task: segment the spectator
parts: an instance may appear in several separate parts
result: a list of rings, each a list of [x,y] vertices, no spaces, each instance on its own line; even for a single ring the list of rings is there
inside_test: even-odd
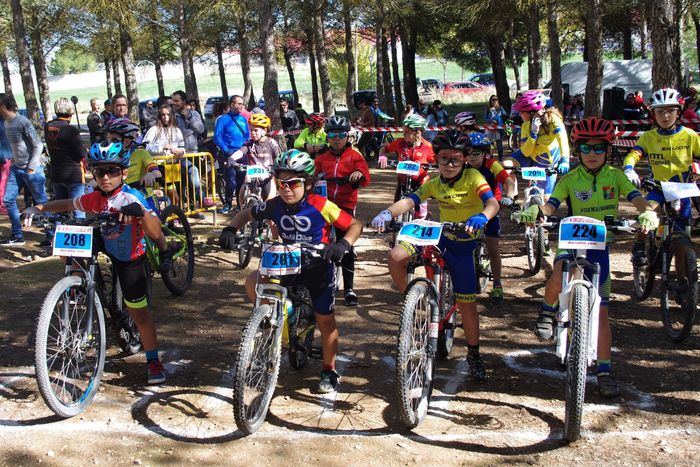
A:
[[[100,115],[102,120],[102,128],[103,126],[103,129],[107,122],[113,118],[112,109],[113,111],[112,100],[108,99],[104,101],[104,109],[101,113]]]
[[[191,100],[188,101],[188,106],[189,110],[193,110],[197,112],[201,115],[201,110],[199,104],[200,103],[196,100],[191,99]]]
[[[22,186],[28,189],[36,203],[41,204],[47,201],[44,184],[45,178],[41,161],[41,156],[43,145],[35,129],[27,118],[17,113],[17,107],[14,97],[10,94],[0,93],[0,116],[4,121],[4,126],[13,156],[8,178],[4,200],[11,223],[12,237],[0,242],[0,246],[7,246],[24,245],[22,225],[16,199]]]
[[[300,127],[301,127],[305,126],[305,122],[308,117],[308,113],[303,109],[301,102],[298,102],[294,111],[296,113],[298,121],[300,122]]]
[[[513,122],[514,125],[518,125],[518,126],[522,125],[523,121],[523,120],[518,110],[516,110],[515,106],[512,106],[511,109],[509,117]],[[517,92],[515,98],[515,102],[522,96],[522,92]],[[571,107],[571,102],[569,102],[569,107]]]
[[[142,115],[142,128],[147,131],[154,126],[157,122],[159,113],[158,109],[154,107],[154,104],[152,100],[148,100],[143,110]]]
[[[404,110],[404,112],[401,117],[401,121],[402,121],[409,115],[413,114],[414,112],[413,108],[411,104],[406,104]]]
[[[103,138],[103,122],[102,118],[100,114],[100,105],[97,98],[92,98],[90,101],[91,110],[87,118],[87,123],[89,131],[91,144],[101,141]]]
[[[623,110],[623,118],[626,120],[633,120],[640,119],[644,116],[642,110],[633,93],[627,93]]]
[[[85,194],[85,177],[82,163],[87,153],[82,143],[79,130],[72,126],[70,122],[73,112],[73,108],[70,101],[66,98],[58,98],[54,103],[54,108],[57,118],[48,122],[44,128],[44,134],[50,161],[50,176],[56,200],[65,199],[72,199]],[[80,211],[75,211],[75,218],[84,218],[86,214]]]
[[[126,96],[122,94],[115,94],[112,98],[112,118],[129,118],[128,100]]]
[[[227,163],[228,158],[241,148],[250,137],[250,133],[247,120],[240,112],[244,107],[243,97],[237,95],[233,95],[230,100],[230,109],[228,113],[221,116],[216,122],[214,134],[214,139],[219,151],[219,166],[226,166],[225,175],[226,188],[223,208],[221,213],[228,213],[231,211],[234,198],[237,198],[238,188],[242,182],[242,176],[238,177],[234,166],[229,167]],[[240,184],[238,178],[240,178]]]
[[[171,108],[167,105],[163,105],[158,112],[158,119],[155,125],[150,128],[144,137],[142,142],[146,144],[146,150],[152,154],[160,154],[181,156],[185,154],[184,144],[184,138],[180,129],[174,125],[174,121]]]
[[[496,142],[499,160],[502,160],[503,156],[503,140],[502,142],[504,120],[507,116],[505,110],[501,107],[497,95],[490,95],[489,102],[484,112],[484,120],[486,124],[495,125],[502,128],[496,129],[489,129],[485,132],[490,142]]]
[[[213,109],[213,115],[214,123],[216,126],[216,121],[223,115],[229,112],[230,108],[230,103],[223,101],[215,103]]]
[[[573,120],[582,120],[584,113],[584,102],[582,94],[578,94],[573,97],[572,104],[568,117]]]
[[[420,99],[419,100],[418,104],[414,112],[424,117],[425,118],[427,118],[428,110],[428,108],[424,100]]]
[[[159,96],[156,102],[156,107],[159,109],[165,105],[169,107],[173,106],[172,105],[172,98],[169,96]]]
[[[11,166],[12,154],[12,150],[6,135],[4,124],[4,120],[0,117],[0,213],[5,215],[8,213],[3,200]]]
[[[448,115],[447,111],[443,108],[440,100],[435,100],[432,104],[428,110],[427,117],[427,126],[429,127],[444,126],[448,124]],[[431,142],[437,133],[436,131],[426,131],[424,134],[425,139]]]
[[[699,126],[697,120],[700,118],[696,112],[695,99],[694,93],[693,95],[684,100],[683,113],[681,118],[683,119],[683,126],[685,126],[692,130],[697,131]]]
[[[359,105],[359,114],[355,121],[355,124],[360,127],[374,127],[375,117],[367,100],[360,100]],[[365,159],[370,159],[371,153],[379,149],[373,136],[373,133],[368,131],[363,131],[357,143],[358,150],[364,155]]]
[[[289,133],[300,129],[301,126],[297,114],[293,110],[289,109],[289,103],[287,99],[282,99],[280,102],[280,113],[282,124],[286,139],[287,147],[292,147],[295,139],[295,134],[291,134]]]

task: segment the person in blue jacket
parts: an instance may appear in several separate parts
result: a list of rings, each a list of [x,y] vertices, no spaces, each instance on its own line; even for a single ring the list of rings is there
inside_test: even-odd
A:
[[[237,180],[237,174],[235,168],[227,166],[227,159],[242,147],[250,137],[250,133],[247,119],[239,111],[243,104],[243,98],[238,95],[233,95],[230,100],[230,109],[228,113],[223,115],[217,119],[214,134],[214,141],[219,150],[218,159],[219,166],[226,165],[225,174],[226,190],[224,204],[221,213],[229,213],[232,208],[232,204],[234,197],[237,201],[238,190],[237,187],[240,187],[242,181]]]

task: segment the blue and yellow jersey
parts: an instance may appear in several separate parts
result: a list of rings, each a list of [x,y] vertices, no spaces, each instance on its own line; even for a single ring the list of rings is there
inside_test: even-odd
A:
[[[465,168],[459,178],[451,183],[447,183],[440,177],[430,180],[424,184],[420,188],[410,195],[416,206],[430,198],[434,199],[438,202],[440,214],[440,221],[445,222],[464,222],[472,216],[483,211],[484,203],[494,197],[492,190],[480,172],[472,168]]]
[[[566,129],[562,120],[556,115],[552,115],[552,122],[547,130],[541,126],[537,134],[532,133],[531,128],[531,122],[527,121],[522,124],[521,131],[521,144],[520,149],[523,155],[544,166],[552,165],[557,163],[562,159],[568,159],[570,155],[570,149]]]
[[[624,167],[634,167],[643,156],[648,158],[654,178],[660,181],[668,181],[689,171],[694,158],[700,158],[700,139],[697,133],[679,124],[674,130],[664,130],[657,128],[644,132],[636,144],[624,160]]]

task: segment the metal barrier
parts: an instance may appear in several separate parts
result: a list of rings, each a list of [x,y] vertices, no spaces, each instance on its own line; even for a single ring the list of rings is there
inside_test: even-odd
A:
[[[164,178],[164,195],[168,197],[173,204],[178,206],[188,215],[209,211],[213,212],[213,224],[217,226],[217,219],[216,202],[217,198],[215,161],[213,156],[207,152],[199,152],[195,153],[189,153],[182,156],[164,155],[154,155],[153,158]]]

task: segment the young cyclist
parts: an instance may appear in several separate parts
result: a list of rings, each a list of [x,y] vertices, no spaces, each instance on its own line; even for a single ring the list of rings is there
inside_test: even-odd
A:
[[[469,166],[479,171],[488,183],[497,201],[503,206],[512,206],[514,198],[517,194],[514,181],[498,161],[491,159],[491,144],[482,133],[474,132],[469,135],[473,151],[467,156],[467,162]],[[500,219],[498,214],[487,223],[485,230],[485,241],[490,260],[493,277],[493,288],[490,295],[492,303],[497,304],[503,303],[503,290],[501,280],[501,261],[499,245],[500,229]],[[506,193],[504,197],[501,191],[502,184]]]
[[[407,116],[403,121],[403,137],[399,138],[380,149],[378,161],[381,168],[386,168],[387,164],[387,160],[386,153],[396,153],[398,156],[398,161],[410,160],[421,164],[421,170],[417,176],[410,176],[415,185],[422,185],[430,179],[427,170],[428,165],[435,162],[435,156],[432,144],[423,138],[423,133],[427,127],[427,120],[421,116],[415,113]],[[400,200],[402,195],[401,190],[401,185],[407,181],[408,176],[402,174],[398,176],[398,182],[395,193],[394,201]],[[427,201],[416,207],[416,218],[424,218],[428,215]]]
[[[523,121],[521,131],[520,148],[505,158],[513,160],[518,166],[527,167],[532,166],[539,167],[557,167],[559,174],[566,174],[569,170],[569,160],[570,152],[567,134],[560,112],[555,108],[545,109],[546,99],[544,95],[537,91],[527,91],[521,95],[513,106],[514,110],[518,111]],[[553,190],[557,175],[553,174],[548,176],[546,182],[538,182],[539,186],[545,190],[545,196],[549,197]]]
[[[475,298],[477,282],[474,260],[474,255],[476,232],[485,228],[488,222],[498,214],[499,206],[487,182],[477,170],[467,167],[466,162],[471,150],[471,144],[468,136],[456,130],[439,132],[432,144],[438,150],[437,159],[441,177],[430,180],[408,197],[396,202],[373,219],[372,226],[382,231],[386,223],[430,198],[437,199],[440,211],[440,220],[444,222],[467,222],[466,232],[455,235],[443,235],[438,246],[446,263],[452,280],[455,299],[461,314],[468,350],[467,360],[472,378],[481,382],[486,381],[486,372],[479,351],[479,320]],[[404,293],[407,286],[407,268],[411,258],[421,253],[421,248],[401,242],[391,250],[389,257],[389,271],[400,293]]]
[[[299,135],[294,142],[294,148],[299,150],[304,151],[314,158],[326,149],[326,135],[324,130],[325,116],[320,113],[313,113],[304,119],[307,126]]]
[[[657,127],[642,134],[637,144],[624,159],[624,172],[632,183],[639,187],[640,179],[633,166],[644,156],[648,157],[654,179],[658,181],[686,182],[691,181],[693,176],[691,166],[695,158],[700,158],[700,139],[695,132],[681,125],[680,121],[682,106],[679,93],[675,89],[663,88],[653,93],[650,107],[652,117]],[[690,198],[680,200],[680,220],[674,224],[674,229],[684,230],[688,224],[691,214],[691,205]],[[633,260],[642,263],[646,261],[643,234],[637,234],[633,251]],[[646,197],[650,204],[656,208],[665,202],[665,198],[661,190],[656,189],[649,192]],[[681,264],[685,255],[684,250],[677,259],[677,264]]]
[[[91,193],[71,199],[57,200],[25,209],[25,223],[30,223],[33,215],[42,212],[64,212],[78,210],[88,213],[117,213],[122,224],[114,231],[103,231],[96,244],[110,257],[115,267],[121,285],[125,303],[129,314],[137,325],[146,355],[148,371],[148,384],[162,384],[167,377],[159,359],[156,329],[152,314],[148,312],[147,289],[148,278],[146,277],[144,264],[147,260],[145,250],[144,235],[152,239],[163,253],[168,251],[167,244],[161,229],[161,224],[157,216],[149,207],[141,193],[125,184],[129,171],[131,151],[120,143],[111,143],[107,141],[92,145],[88,158],[97,186],[96,190]],[[165,271],[171,266],[170,257],[163,255],[160,260],[169,262]]]
[[[275,175],[279,196],[238,213],[221,233],[220,244],[223,249],[234,249],[236,244],[236,232],[253,219],[261,220],[268,219],[275,222],[284,243],[290,244],[301,241],[325,245],[323,252],[324,261],[317,261],[303,267],[301,274],[290,279],[308,287],[313,303],[317,324],[322,337],[323,368],[318,389],[321,393],[334,392],[340,377],[334,368],[339,336],[334,316],[335,268],[333,263],[341,260],[359,237],[362,231],[361,223],[327,199],[313,194],[315,161],[306,153],[296,150],[290,150],[281,154],[275,161]],[[255,288],[259,273],[255,272],[249,275],[246,281],[246,289],[249,300],[253,303],[256,297]],[[333,244],[328,244],[331,225],[347,233]]]
[[[318,156],[315,160],[315,174],[329,180],[326,187],[328,199],[350,215],[354,217],[357,204],[358,188],[368,186],[370,182],[370,173],[366,162],[360,152],[353,148],[349,141],[350,124],[346,118],[341,116],[333,116],[326,121],[325,128],[329,149]],[[353,289],[355,262],[355,253],[353,249],[343,257],[341,264],[343,273],[344,298],[346,306],[357,306],[358,302],[357,296]],[[346,176],[349,183],[341,184],[331,179],[345,178]],[[345,236],[345,231],[336,229],[337,237]]]
[[[265,167],[272,175],[274,162],[276,158],[280,153],[280,149],[276,140],[267,136],[267,130],[271,127],[271,122],[270,118],[263,114],[259,114],[255,113],[250,116],[248,120],[250,131],[250,140],[228,158],[227,164],[232,165],[236,163],[247,165],[257,165]],[[272,199],[276,194],[272,176],[269,177],[263,187],[263,200]],[[239,205],[243,206],[244,202],[245,190],[240,190],[239,195]],[[241,186],[243,180],[237,185]]]
[[[596,117],[590,117],[576,123],[572,131],[572,140],[582,163],[559,181],[545,206],[534,205],[523,211],[521,218],[523,222],[532,223],[542,214],[549,216],[556,212],[562,201],[566,201],[569,215],[581,215],[603,220],[607,214],[617,217],[619,196],[625,196],[640,213],[639,222],[644,232],[658,228],[658,217],[622,171],[606,163],[612,149],[611,144],[614,137],[614,128],[610,122]],[[601,395],[605,397],[617,397],[620,392],[619,383],[611,376],[611,332],[608,317],[608,303],[611,287],[609,260],[609,250],[587,250],[588,261],[599,263],[601,267],[599,292],[601,297],[598,337],[597,379]],[[558,307],[558,298],[562,285],[562,260],[570,257],[569,251],[559,250],[555,259],[553,271],[546,283],[544,299],[535,332],[540,341],[553,338],[555,318]],[[609,244],[613,239],[607,238]]]
[[[471,112],[466,111],[459,113],[455,116],[454,121],[455,124],[461,132],[465,133],[469,133],[477,131],[476,126],[476,122],[475,115]]]

